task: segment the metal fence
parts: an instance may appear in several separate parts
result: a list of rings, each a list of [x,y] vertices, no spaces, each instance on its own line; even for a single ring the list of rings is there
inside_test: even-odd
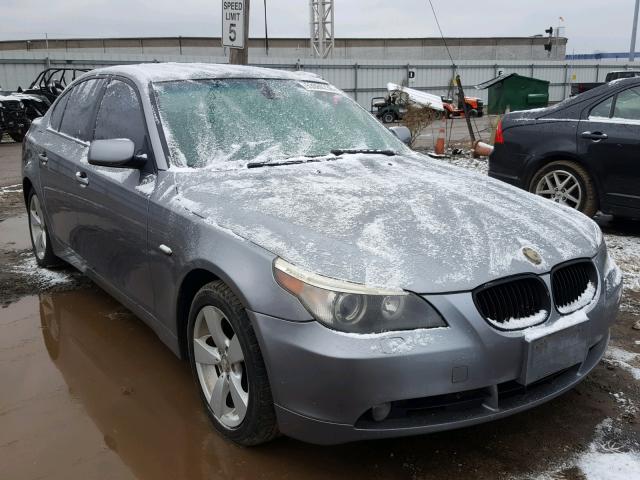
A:
[[[455,71],[461,75],[466,95],[482,97],[486,102],[487,90],[477,90],[475,86],[500,74],[515,73],[550,81],[550,102],[556,102],[568,97],[572,82],[601,82],[609,71],[633,68],[633,64],[619,62],[565,61],[534,62],[528,61],[508,61],[501,63],[482,61],[459,61],[455,67],[443,60],[413,62],[337,60],[301,59],[294,63],[289,59],[279,59],[268,57],[250,57],[250,64],[288,70],[303,70],[316,73],[346,92],[367,109],[373,97],[385,95],[387,83],[408,83],[411,87],[442,95],[448,94]],[[22,86],[26,88],[42,69],[48,66],[69,66],[91,68],[120,64],[160,61],[184,62],[227,63],[228,59],[223,57],[171,55],[53,53],[47,58],[42,58],[42,52],[27,53],[21,52],[14,53],[0,52],[0,84],[6,91]],[[416,78],[410,79],[409,72],[414,72]]]

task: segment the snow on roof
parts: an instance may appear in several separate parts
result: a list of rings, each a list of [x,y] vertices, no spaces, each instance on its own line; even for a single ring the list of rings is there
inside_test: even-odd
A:
[[[300,80],[327,83],[320,77],[312,73],[300,71],[285,71],[258,67],[223,64],[189,63],[142,63],[144,64],[121,65],[96,69],[91,73],[98,74],[118,74],[129,77],[142,83],[178,80],[222,78],[254,78]]]
[[[406,93],[412,102],[429,107],[435,110],[444,111],[443,103],[441,97],[418,90],[402,86],[392,83],[388,83],[387,88],[389,92],[397,91]]]

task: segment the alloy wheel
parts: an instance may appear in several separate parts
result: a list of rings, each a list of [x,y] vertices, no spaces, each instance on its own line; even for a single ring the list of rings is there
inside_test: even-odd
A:
[[[575,209],[579,208],[581,204],[583,195],[582,188],[577,178],[570,172],[563,170],[553,170],[544,175],[538,182],[534,191],[538,195]]]
[[[249,399],[249,389],[243,350],[238,337],[229,321],[221,310],[208,304],[200,310],[195,320],[193,339],[193,351],[199,383],[215,417],[225,428],[233,429],[239,426],[246,416]]]
[[[31,238],[33,243],[36,256],[39,260],[43,260],[46,254],[47,243],[46,234],[46,227],[39,200],[37,196],[33,194],[29,209],[29,217]]]

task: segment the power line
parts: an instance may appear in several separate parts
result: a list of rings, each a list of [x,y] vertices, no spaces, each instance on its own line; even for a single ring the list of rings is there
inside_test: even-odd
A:
[[[450,59],[453,67],[457,67],[456,66],[451,54],[445,38],[436,13],[432,0],[428,0],[432,10],[437,26],[441,36],[442,40],[447,52]]]

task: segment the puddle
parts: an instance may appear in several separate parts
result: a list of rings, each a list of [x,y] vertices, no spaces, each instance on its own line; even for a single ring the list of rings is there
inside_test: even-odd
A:
[[[31,243],[29,235],[29,231],[27,215],[23,213],[23,215],[8,218],[0,222],[0,250],[8,251],[13,250],[22,250],[31,248]]]
[[[505,474],[531,471],[548,460],[557,460],[573,446],[588,441],[595,427],[606,415],[597,409],[608,396],[594,388],[587,397],[572,393],[539,408],[501,421],[462,430],[410,438],[325,447],[304,444],[284,437],[259,448],[240,448],[217,435],[202,410],[187,363],[178,360],[145,325],[107,295],[95,289],[25,297],[0,311],[0,478],[13,480],[42,478],[77,479],[101,478],[136,479],[205,479],[346,478],[353,479],[424,478],[504,478]]]

